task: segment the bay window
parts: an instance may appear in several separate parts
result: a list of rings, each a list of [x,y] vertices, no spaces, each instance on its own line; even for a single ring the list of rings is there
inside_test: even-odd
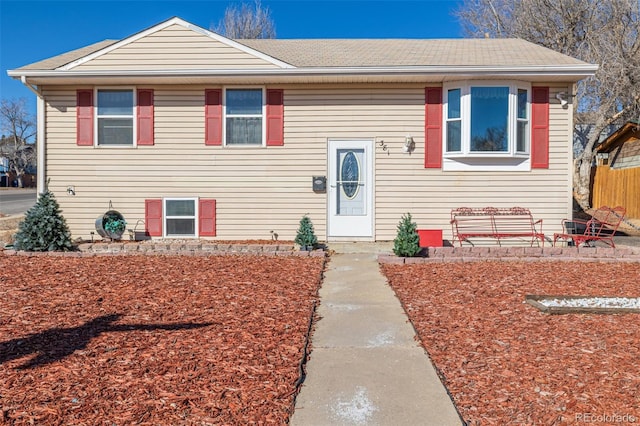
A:
[[[530,128],[529,120],[530,112],[530,88],[527,84],[513,83],[504,84],[465,82],[465,84],[450,84],[444,86],[444,145],[445,157],[502,157],[525,156],[529,154]]]

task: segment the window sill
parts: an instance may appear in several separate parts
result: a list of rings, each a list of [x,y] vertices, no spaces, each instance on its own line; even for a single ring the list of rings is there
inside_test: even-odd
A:
[[[498,159],[496,160],[505,159],[527,159],[531,156],[529,154],[519,153],[515,154],[509,153],[499,153],[488,152],[484,153],[470,153],[466,154],[460,153],[445,153],[443,157],[446,159],[450,159],[458,161],[466,159]]]
[[[531,170],[530,156],[488,156],[484,155],[480,156],[462,156],[455,156],[457,157],[447,156],[443,158],[442,170],[445,171],[529,171]]]
[[[249,149],[262,148],[266,148],[266,145],[256,144],[242,144],[236,145],[232,144],[230,145],[224,145],[224,148],[235,149]]]

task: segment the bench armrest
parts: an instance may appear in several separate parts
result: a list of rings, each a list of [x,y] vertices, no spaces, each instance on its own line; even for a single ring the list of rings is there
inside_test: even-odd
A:
[[[542,227],[543,219],[539,219],[533,223],[533,227],[534,231],[541,233],[542,233]],[[539,225],[539,231],[537,228],[536,230],[536,225]]]

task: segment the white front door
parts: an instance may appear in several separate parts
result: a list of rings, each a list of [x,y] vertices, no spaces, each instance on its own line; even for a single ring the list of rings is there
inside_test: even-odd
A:
[[[329,140],[329,163],[328,222],[328,238],[373,238],[373,140]]]

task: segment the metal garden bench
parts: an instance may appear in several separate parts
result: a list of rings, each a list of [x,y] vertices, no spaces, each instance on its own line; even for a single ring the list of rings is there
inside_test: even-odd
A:
[[[495,208],[491,207],[479,208],[468,208],[464,207],[451,210],[451,221],[453,236],[453,244],[457,240],[461,247],[463,240],[473,245],[469,238],[496,238],[499,246],[504,238],[529,238],[531,246],[536,242],[541,242],[544,247],[544,236],[542,229],[542,219],[535,221],[529,209],[519,207],[505,208]]]

